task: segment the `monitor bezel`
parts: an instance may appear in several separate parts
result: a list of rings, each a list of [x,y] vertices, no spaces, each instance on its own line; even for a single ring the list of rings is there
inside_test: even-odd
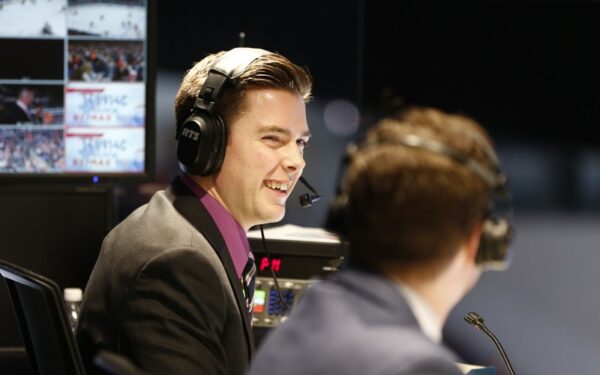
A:
[[[146,17],[146,59],[145,101],[146,105],[144,130],[145,136],[145,159],[143,172],[6,172],[0,171],[0,184],[4,185],[9,184],[13,185],[24,184],[50,184],[54,183],[65,184],[96,184],[137,183],[149,182],[155,180],[156,170],[156,102],[157,46],[157,0],[145,0],[147,12]]]

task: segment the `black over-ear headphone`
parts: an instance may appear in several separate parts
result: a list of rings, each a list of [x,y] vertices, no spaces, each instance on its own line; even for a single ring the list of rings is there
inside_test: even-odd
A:
[[[225,88],[249,66],[253,61],[262,56],[271,53],[262,49],[239,47],[227,52],[212,66],[195,102],[190,115],[182,124],[178,124],[176,137],[177,141],[177,156],[180,168],[188,174],[204,176],[216,173],[220,168],[224,159],[227,142],[227,128],[222,119],[215,111],[215,107]]]
[[[488,184],[492,193],[488,212],[484,220],[476,261],[483,269],[504,270],[509,267],[511,255],[510,244],[514,236],[514,229],[511,223],[512,209],[512,204],[507,185],[507,176],[501,171],[499,159],[491,147],[487,143],[477,139],[476,134],[470,134],[481,146],[487,158],[492,161],[493,166],[491,168],[484,165],[472,158],[440,142],[412,134],[409,134],[389,142],[374,142],[358,146],[354,144],[350,145],[342,162],[344,168],[350,164],[353,156],[358,150],[373,146],[389,144],[421,149],[445,156],[463,165],[468,168]],[[336,232],[347,237],[349,228],[349,199],[347,193],[340,187],[336,198],[330,208],[325,226],[329,230]]]

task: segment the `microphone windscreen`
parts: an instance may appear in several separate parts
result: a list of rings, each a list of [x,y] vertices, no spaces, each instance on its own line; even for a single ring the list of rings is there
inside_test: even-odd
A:
[[[310,196],[311,195],[307,193],[305,194],[304,194],[299,197],[299,201],[301,205],[303,208],[310,207],[312,204],[312,200]]]
[[[481,328],[484,322],[483,318],[476,313],[474,312],[469,312],[464,318],[466,322],[467,322],[472,325],[473,325],[477,328]]]

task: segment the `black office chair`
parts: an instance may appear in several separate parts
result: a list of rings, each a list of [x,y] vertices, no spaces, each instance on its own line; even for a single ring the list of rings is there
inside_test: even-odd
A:
[[[5,279],[18,321],[32,372],[38,374],[84,375],[85,371],[66,313],[64,302],[60,289],[53,281],[33,272],[4,261],[0,260],[0,273]]]
[[[48,375],[86,375],[85,369],[68,319],[62,294],[57,284],[51,280],[33,272],[0,259],[0,273],[6,281],[14,309],[16,313],[31,369],[33,374]],[[126,358],[110,351],[100,350],[94,358],[94,366],[106,375],[146,375]]]

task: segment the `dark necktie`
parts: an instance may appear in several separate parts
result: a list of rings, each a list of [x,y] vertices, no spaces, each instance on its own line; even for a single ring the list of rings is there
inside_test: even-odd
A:
[[[242,273],[242,283],[249,321],[252,322],[253,299],[255,284],[256,269],[254,257],[252,251],[250,251],[248,260],[244,269]]]

